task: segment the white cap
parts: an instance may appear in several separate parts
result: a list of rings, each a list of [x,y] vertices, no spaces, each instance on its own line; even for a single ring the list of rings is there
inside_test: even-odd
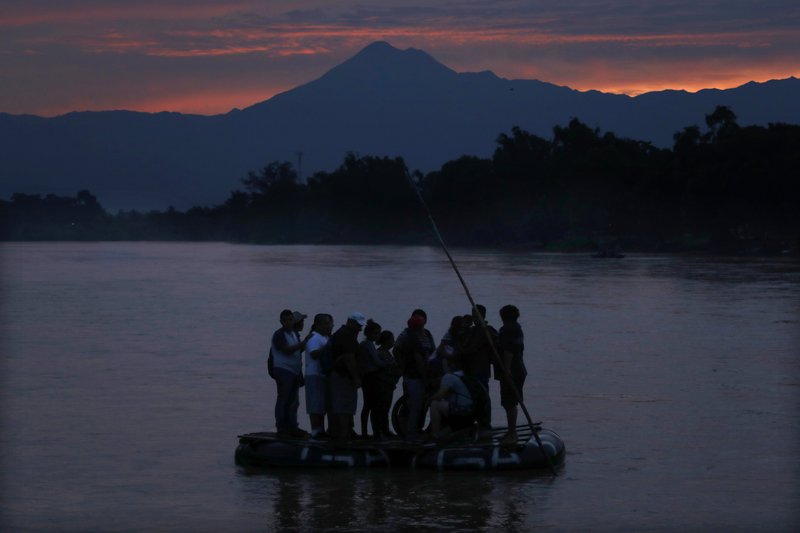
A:
[[[359,312],[353,312],[348,318],[348,320],[352,320],[356,322],[361,326],[365,326],[367,322],[366,318],[364,314]]]

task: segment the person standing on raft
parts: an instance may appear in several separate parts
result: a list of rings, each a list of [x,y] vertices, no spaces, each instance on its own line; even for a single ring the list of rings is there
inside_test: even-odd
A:
[[[279,436],[304,438],[308,436],[307,432],[298,427],[297,414],[299,406],[299,390],[303,384],[302,365],[302,355],[309,337],[301,340],[295,325],[304,319],[306,315],[286,309],[280,313],[281,328],[275,331],[271,340],[271,353],[273,360],[273,367],[270,374],[276,382],[277,394],[275,409],[276,428]]]
[[[524,344],[524,337],[522,329],[518,321],[520,314],[518,308],[512,305],[506,305],[500,309],[499,313],[503,324],[498,333],[498,350],[503,366],[507,371],[507,373],[495,371],[495,379],[500,381],[501,404],[506,411],[508,430],[502,441],[505,445],[516,443],[517,439],[516,426],[517,422],[518,406],[522,399],[522,392],[527,373],[523,358]]]

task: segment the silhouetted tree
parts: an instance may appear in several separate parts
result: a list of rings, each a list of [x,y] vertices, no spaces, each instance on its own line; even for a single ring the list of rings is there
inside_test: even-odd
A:
[[[430,242],[432,234],[413,187],[420,189],[449,242],[456,244],[583,247],[609,235],[634,248],[666,250],[698,249],[738,253],[750,251],[778,252],[800,246],[800,176],[800,125],[739,126],[731,108],[719,106],[705,119],[705,129],[691,125],[676,133],[672,150],[661,150],[646,142],[621,138],[573,119],[565,126],[556,126],[549,141],[516,127],[499,135],[491,159],[463,156],[424,176],[408,169],[403,159],[346,153],[341,165],[331,172],[318,172],[300,184],[291,163],[275,161],[242,180],[244,191],[235,191],[217,207],[194,207],[183,213],[171,207],[164,211],[106,213],[94,195],[84,189],[72,197],[15,193],[8,201],[0,200],[0,238],[5,240],[124,239],[155,239],[228,240],[277,243],[310,242]]]
[[[468,217],[468,212],[486,207],[489,194],[488,188],[495,186],[492,161],[472,156],[463,156],[455,160],[445,163],[439,171],[431,172],[424,178],[423,189],[429,204],[439,212],[449,212],[462,213]]]
[[[250,171],[247,177],[241,180],[248,192],[255,196],[267,196],[272,192],[276,190],[289,189],[297,185],[297,174],[294,170],[292,164],[288,162],[280,162],[276,161],[267,165],[258,173]]]
[[[706,124],[709,130],[704,139],[708,142],[718,142],[734,135],[738,132],[739,128],[736,115],[728,106],[717,106],[713,112],[705,116]]]
[[[548,163],[553,152],[553,143],[525,131],[518,127],[513,127],[511,136],[502,133],[497,139],[497,145],[492,158],[492,164],[498,186],[503,187],[506,195],[513,197],[521,195],[528,197],[536,197],[546,192],[550,188],[551,184],[547,182],[549,171]]]

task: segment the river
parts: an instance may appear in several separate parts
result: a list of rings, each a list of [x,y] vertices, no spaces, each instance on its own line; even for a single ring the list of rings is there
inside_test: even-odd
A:
[[[444,254],[439,248],[378,246],[257,246],[211,243],[0,243],[1,344],[0,521],[2,531],[379,531],[397,530],[498,531],[795,531],[800,527],[800,263],[795,259],[629,255],[623,259],[594,259],[583,255],[461,249],[451,250],[477,302],[487,306],[489,322],[498,325],[497,309],[508,302],[519,307],[526,338],[526,404],[534,419],[561,434],[569,452],[557,478],[521,472],[506,474],[442,473],[394,469],[249,473],[233,464],[238,433],[273,430],[274,386],[265,373],[266,348],[282,308],[333,314],[338,327],[351,311],[360,311],[397,334],[415,307],[428,311],[428,327],[439,340],[453,315],[469,313],[469,303]],[[492,382],[493,421],[504,423],[497,383]],[[309,427],[301,404],[302,426]]]

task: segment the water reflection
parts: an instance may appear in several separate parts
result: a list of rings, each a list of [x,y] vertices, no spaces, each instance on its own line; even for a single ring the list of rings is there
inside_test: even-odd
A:
[[[526,472],[498,474],[393,470],[377,470],[239,471],[239,488],[250,509],[257,507],[263,510],[263,527],[267,530],[294,531],[328,531],[335,530],[358,531],[374,531],[388,529],[468,531],[484,530],[527,531],[536,526],[537,510],[546,509],[550,483],[558,482],[549,477],[535,477]]]

